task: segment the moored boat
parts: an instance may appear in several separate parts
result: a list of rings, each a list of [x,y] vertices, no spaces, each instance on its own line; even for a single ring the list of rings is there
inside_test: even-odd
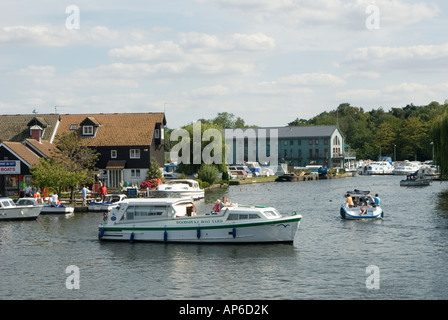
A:
[[[365,168],[365,174],[370,175],[388,175],[393,174],[393,170],[394,168],[391,163],[390,163],[386,161],[375,161],[377,162],[372,162],[367,166]]]
[[[155,190],[150,190],[150,196],[160,198],[175,197],[187,197],[195,199],[193,200],[204,198],[205,194],[204,190],[199,187],[199,183],[192,179],[178,179],[174,180],[170,180],[163,184],[157,186]]]
[[[418,171],[421,166],[419,163],[415,162],[405,161],[405,162],[398,166],[393,169],[393,174],[396,175],[408,175],[417,171]]]
[[[341,205],[340,212],[341,217],[345,219],[379,219],[383,218],[384,214],[382,209],[379,203],[379,200],[375,201],[369,191],[363,191],[355,189],[354,191],[348,191],[346,194],[346,201]]]
[[[0,221],[11,220],[34,220],[38,217],[42,210],[43,206],[23,205],[16,205],[11,198],[0,198]]]
[[[42,206],[42,209],[41,214],[69,214],[74,212],[74,207],[72,206],[67,206],[62,204],[54,205],[49,205],[45,204],[41,198],[36,198],[26,197],[24,198],[20,198],[16,201],[16,205],[25,205]]]
[[[93,201],[88,204],[88,211],[109,211],[116,207],[118,203],[119,202],[124,200],[127,199],[127,196],[123,194],[108,194],[107,196],[106,194],[104,201]]]
[[[110,212],[106,222],[99,225],[99,239],[105,240],[145,241],[160,242],[213,243],[246,243],[293,242],[301,220],[302,216],[295,213],[291,215],[282,215],[275,208],[263,206],[244,206],[236,205],[224,207],[217,213],[198,213],[192,199],[184,198],[142,198],[138,199],[128,199],[120,203],[118,207]]]

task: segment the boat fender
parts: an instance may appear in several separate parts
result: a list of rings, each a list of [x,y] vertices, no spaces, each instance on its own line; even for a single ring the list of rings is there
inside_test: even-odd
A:
[[[99,237],[100,240],[103,236],[104,234],[104,228],[102,228],[104,227],[100,228]]]
[[[133,243],[134,241],[135,235],[133,231],[130,236],[130,243]]]
[[[201,236],[201,231],[199,227],[197,229],[197,238],[199,239]]]
[[[341,217],[344,218],[345,218],[345,211],[342,207],[340,210]]]
[[[236,229],[234,226],[232,230],[232,235],[235,240],[236,237]]]
[[[164,234],[164,241],[166,242],[168,238],[167,236],[167,232],[165,229]]]

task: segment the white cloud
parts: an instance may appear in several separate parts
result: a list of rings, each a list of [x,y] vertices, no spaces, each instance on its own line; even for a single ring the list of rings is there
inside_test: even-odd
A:
[[[272,38],[261,32],[253,34],[236,33],[225,36],[220,36],[196,32],[180,33],[180,43],[184,48],[189,49],[220,51],[263,51],[275,49],[275,40]]]
[[[219,96],[223,96],[229,93],[229,88],[226,87],[221,85],[215,85],[217,86],[201,87],[196,89],[191,92],[192,96],[197,97]]]
[[[280,78],[278,81],[281,84],[291,85],[310,86],[339,86],[345,84],[345,80],[335,75],[327,73],[307,73],[303,74],[296,74]]]

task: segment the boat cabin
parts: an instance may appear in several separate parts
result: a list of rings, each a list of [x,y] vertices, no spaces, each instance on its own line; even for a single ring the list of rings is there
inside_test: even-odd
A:
[[[13,201],[11,200],[13,199],[7,198],[0,198],[0,208],[4,208],[15,207],[15,205]]]
[[[147,198],[145,199],[128,199],[124,202],[120,202],[118,207],[111,211],[109,219],[112,223],[134,223],[146,220],[183,219],[188,220],[197,217],[221,217],[225,220],[232,220],[275,219],[283,217],[275,208],[264,206],[236,206],[223,207],[219,213],[204,213],[198,214],[197,209],[192,200],[187,198],[178,199],[176,198],[171,199]]]

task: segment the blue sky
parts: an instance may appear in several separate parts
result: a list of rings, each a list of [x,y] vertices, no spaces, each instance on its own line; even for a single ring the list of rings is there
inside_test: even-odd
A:
[[[124,1],[112,0],[80,1],[44,0],[40,1],[2,0],[0,6],[0,114],[30,113],[35,109],[38,113],[157,112],[165,110],[169,128],[177,128],[201,118],[213,118],[220,112],[229,112],[241,117],[249,124],[264,126],[282,126],[297,118],[308,119],[324,111],[329,111],[346,102],[363,109],[403,107],[408,104],[423,105],[436,101],[443,103],[448,97],[448,21],[448,5],[447,1],[363,0],[216,0]],[[76,12],[67,9],[71,4],[79,8],[79,29],[74,19]]]

